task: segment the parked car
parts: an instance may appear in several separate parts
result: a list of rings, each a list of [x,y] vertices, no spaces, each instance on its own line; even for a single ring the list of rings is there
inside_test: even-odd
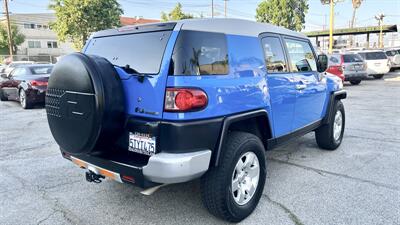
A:
[[[12,62],[3,68],[2,72],[1,70],[0,73],[2,74],[4,73],[8,75],[13,69],[19,66],[28,65],[34,64],[36,62],[30,61],[14,61]]]
[[[213,215],[229,221],[237,222],[247,217],[256,207],[263,192],[266,175],[265,150],[269,150],[296,136],[315,131],[315,135],[318,146],[323,149],[334,150],[341,144],[345,125],[345,113],[342,99],[347,97],[340,79],[334,76],[324,76],[326,56],[317,57],[308,38],[303,34],[268,24],[236,19],[196,19],[119,28],[96,32],[88,41],[82,52],[65,56],[56,64],[50,77],[46,99],[47,118],[53,136],[60,147],[62,156],[84,169],[88,181],[98,183],[105,177],[124,183],[129,183],[145,188],[146,194],[163,184],[178,183],[200,178],[200,188],[204,205]]]
[[[357,52],[364,60],[367,64],[367,75],[372,76],[376,79],[381,79],[384,75],[385,74],[389,72],[390,68],[390,63],[384,51],[380,50],[366,50],[358,52]]]
[[[390,64],[391,70],[395,70],[400,68],[400,47],[398,48],[389,48],[385,49],[385,52],[390,61]]]
[[[48,80],[50,74],[53,66],[48,64],[35,64],[33,65],[21,65],[17,67],[7,75],[3,74],[2,76],[4,80],[0,82],[0,100],[3,101],[12,100],[19,101],[23,109],[28,109],[39,103],[44,103]]]
[[[353,53],[344,53],[342,54],[334,54],[328,55],[328,69],[325,71],[337,76],[343,80],[341,81],[349,81],[351,84],[356,85],[360,84],[362,80],[367,77],[367,66],[363,59],[362,59],[360,55]]]

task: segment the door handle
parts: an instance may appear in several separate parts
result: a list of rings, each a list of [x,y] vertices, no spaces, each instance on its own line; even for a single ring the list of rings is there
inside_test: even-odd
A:
[[[296,89],[298,90],[302,90],[306,88],[308,86],[305,84],[296,84]]]

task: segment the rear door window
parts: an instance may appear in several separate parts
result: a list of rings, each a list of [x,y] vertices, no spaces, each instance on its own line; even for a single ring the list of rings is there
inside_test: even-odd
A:
[[[181,30],[175,44],[170,71],[171,75],[215,75],[228,74],[229,70],[228,65],[228,54],[225,34],[221,33],[203,32],[199,31]]]
[[[285,58],[284,52],[279,38],[277,37],[266,37],[262,39],[262,43],[265,55],[265,59],[267,68],[268,73],[275,73],[286,72],[288,71]]]
[[[285,41],[289,56],[289,60],[293,72],[304,72],[317,71],[317,70],[316,60],[314,54],[310,45],[309,43],[310,42],[291,39],[285,39]]]
[[[147,74],[158,74],[166,46],[172,31],[159,31],[157,32],[152,32],[131,34],[112,36],[101,37],[92,39],[87,48],[85,53],[88,54],[97,55],[105,58],[115,65],[122,66],[128,65],[140,73]]]

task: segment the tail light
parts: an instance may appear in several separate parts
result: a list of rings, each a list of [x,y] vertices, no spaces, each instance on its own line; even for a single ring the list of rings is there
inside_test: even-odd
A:
[[[166,93],[164,111],[175,112],[195,111],[200,110],[207,106],[208,102],[207,96],[205,92],[199,89],[193,88],[166,88]]]
[[[46,81],[32,81],[30,82],[31,86],[47,86],[48,84],[48,82]]]

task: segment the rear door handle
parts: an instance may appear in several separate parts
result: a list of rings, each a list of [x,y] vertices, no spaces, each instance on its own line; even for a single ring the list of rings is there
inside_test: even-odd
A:
[[[308,86],[305,84],[296,84],[296,89],[298,90],[302,90],[306,88]]]

